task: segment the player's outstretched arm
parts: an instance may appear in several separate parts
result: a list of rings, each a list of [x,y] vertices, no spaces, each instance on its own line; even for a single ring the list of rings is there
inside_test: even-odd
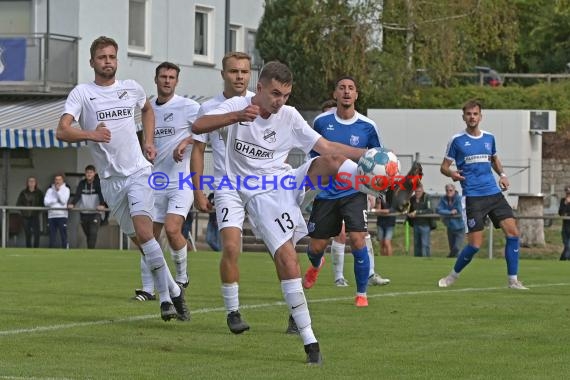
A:
[[[56,132],[56,139],[67,142],[76,142],[88,140],[98,142],[109,143],[111,139],[111,132],[106,128],[104,123],[102,122],[98,124],[95,130],[84,130],[72,127],[73,116],[69,114],[65,114],[61,116]]]
[[[317,140],[317,141],[312,149],[321,155],[332,154],[339,154],[343,155],[351,160],[358,161],[361,157],[366,151],[366,149],[358,148],[351,147],[347,145],[334,142],[332,142],[322,137]]]
[[[239,122],[252,122],[259,114],[259,107],[255,105],[249,105],[242,110],[229,112],[220,114],[212,114],[199,117],[192,125],[192,132],[196,134],[201,134],[210,132]]]

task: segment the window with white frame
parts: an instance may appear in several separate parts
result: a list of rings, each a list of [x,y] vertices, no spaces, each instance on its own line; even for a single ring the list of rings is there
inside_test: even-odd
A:
[[[214,12],[212,8],[197,6],[195,12],[195,25],[194,48],[194,57],[196,61],[213,64],[214,37]]]
[[[247,52],[251,57],[251,64],[252,68],[260,68],[263,63],[260,55],[258,51],[255,46],[256,38],[256,31],[251,30],[247,32],[246,48]]]
[[[230,25],[230,40],[229,45],[230,51],[242,51],[243,53],[244,48],[244,44],[243,27],[238,25]]]
[[[150,0],[129,0],[129,27],[128,42],[129,40],[128,49],[129,53],[150,54]]]

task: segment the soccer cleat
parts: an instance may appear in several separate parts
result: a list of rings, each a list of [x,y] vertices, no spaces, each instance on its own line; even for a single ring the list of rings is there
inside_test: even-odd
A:
[[[286,334],[290,334],[294,335],[295,334],[299,334],[299,330],[293,317],[290,314],[288,322],[288,326],[286,330]]]
[[[367,296],[357,295],[355,298],[355,306],[358,307],[367,307],[368,305],[368,301]]]
[[[319,346],[318,342],[316,342],[304,346],[304,349],[307,355],[307,359],[306,363],[309,365],[314,365],[318,366],[322,365],[323,358],[322,357]]]
[[[189,283],[189,281],[183,282],[176,281],[176,284],[180,287],[186,289],[188,287]]]
[[[181,321],[188,321],[191,319],[190,312],[185,301],[184,292],[184,290],[181,286],[180,291],[180,295],[177,297],[172,297],[172,301],[177,313],[177,319]]]
[[[177,318],[178,314],[173,304],[169,302],[162,302],[160,306],[161,314],[161,318],[165,321],[169,321],[173,319]]]
[[[368,280],[368,285],[371,286],[379,286],[386,285],[390,284],[390,279],[384,278],[382,278],[379,274],[375,273],[369,277]]]
[[[241,319],[241,314],[237,311],[231,311],[227,316],[227,324],[231,332],[235,334],[240,334],[250,329],[250,327],[246,322]]]
[[[516,280],[509,280],[508,288],[512,289],[521,290],[527,290],[530,288],[525,287],[520,281]]]
[[[335,281],[335,285],[338,287],[348,287],[349,285],[345,278],[340,278],[336,280]]]
[[[152,301],[156,300],[156,296],[152,294],[140,289],[136,289],[135,292],[135,296],[132,297],[132,300],[141,301]]]
[[[445,277],[440,279],[438,282],[438,286],[441,288],[445,288],[451,286],[456,280],[458,278],[451,275],[449,275]]]
[[[318,277],[319,272],[325,262],[325,260],[324,255],[321,259],[321,260],[320,264],[318,268],[316,268],[311,265],[307,270],[303,278],[302,284],[305,289],[309,289],[312,288],[316,281]]]

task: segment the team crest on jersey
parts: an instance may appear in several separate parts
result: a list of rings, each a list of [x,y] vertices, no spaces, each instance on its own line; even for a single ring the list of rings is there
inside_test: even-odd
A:
[[[263,136],[264,140],[270,143],[274,143],[276,140],[276,133],[275,131],[270,129],[266,129]]]
[[[471,228],[475,227],[476,222],[474,218],[470,218],[469,220],[468,218],[468,224],[469,228]]]
[[[485,149],[490,152],[491,150],[491,143],[487,142],[485,142],[484,145]]]
[[[127,90],[119,90],[121,91],[117,91],[118,98],[122,100],[125,100],[129,98]]]
[[[350,140],[350,145],[355,146],[357,146],[359,143],[359,136],[351,135]]]
[[[334,127],[333,124],[329,124],[327,127],[327,130],[332,131],[334,131]]]
[[[274,150],[269,150],[263,147],[244,141],[236,139],[234,143],[234,150],[238,153],[249,158],[254,159],[261,159],[263,160],[272,159],[274,154]]]
[[[160,127],[155,129],[155,133],[154,134],[155,138],[158,138],[170,136],[174,136],[175,134],[175,128],[173,127]]]
[[[173,113],[168,113],[163,116],[163,121],[165,122],[169,122],[173,121]]]

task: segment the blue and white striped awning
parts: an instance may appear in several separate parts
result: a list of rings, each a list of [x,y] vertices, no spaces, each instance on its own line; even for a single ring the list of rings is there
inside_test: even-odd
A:
[[[56,139],[56,130],[65,102],[65,98],[49,98],[39,98],[23,100],[0,100],[0,148],[60,148],[85,146],[87,142],[69,143],[63,142]]]

